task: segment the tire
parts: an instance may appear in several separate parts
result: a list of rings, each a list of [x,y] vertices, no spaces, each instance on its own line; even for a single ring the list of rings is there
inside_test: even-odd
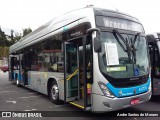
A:
[[[51,100],[54,104],[61,104],[60,100],[59,99],[59,89],[57,83],[54,81],[53,81],[50,87],[49,95]]]
[[[18,77],[16,77],[16,83],[17,87],[20,87],[20,83],[18,79]]]

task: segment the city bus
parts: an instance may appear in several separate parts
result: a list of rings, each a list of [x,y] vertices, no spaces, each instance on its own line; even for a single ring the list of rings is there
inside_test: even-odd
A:
[[[160,95],[160,33],[154,33],[146,35],[147,40],[148,44],[150,57],[151,65],[151,77],[152,81],[151,79],[152,87],[152,95]]]
[[[86,111],[101,112],[113,111],[126,108],[150,100],[151,94],[151,81],[150,72],[149,55],[147,43],[143,26],[137,18],[131,16],[117,11],[104,9],[92,6],[88,6],[83,8],[72,11],[55,18],[39,28],[24,37],[10,47],[9,54],[9,80],[16,83],[17,86],[24,86],[49,96],[52,102],[56,104],[69,103]]]

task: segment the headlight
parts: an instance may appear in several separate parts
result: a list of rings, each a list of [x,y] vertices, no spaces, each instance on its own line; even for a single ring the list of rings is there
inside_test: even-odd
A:
[[[102,82],[98,82],[100,88],[103,93],[106,97],[114,98],[115,97],[112,93],[106,86],[106,84]]]

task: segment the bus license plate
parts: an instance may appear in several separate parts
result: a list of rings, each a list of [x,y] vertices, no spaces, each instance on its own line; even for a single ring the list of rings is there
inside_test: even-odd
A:
[[[133,105],[138,104],[140,100],[138,99],[140,98],[135,98],[131,100],[131,105]]]

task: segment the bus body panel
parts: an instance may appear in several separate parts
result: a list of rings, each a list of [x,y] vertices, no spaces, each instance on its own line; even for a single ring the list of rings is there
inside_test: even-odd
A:
[[[152,85],[153,83],[152,87],[153,87],[152,91],[153,95],[160,95],[160,79],[154,78],[153,77]]]
[[[97,103],[95,104],[93,104],[93,111],[96,112],[112,111],[122,109],[133,106],[132,104],[131,106],[131,100],[138,98],[139,98],[140,102],[139,100],[139,103],[147,102],[146,101],[150,100],[151,94],[151,88],[149,91],[143,94],[141,94],[129,97],[121,98],[108,98],[104,96],[102,96],[98,94],[93,94],[93,103]]]
[[[151,94],[152,93],[151,90],[151,84],[149,84],[149,87],[147,88],[147,92],[132,96],[129,96],[120,98],[114,97],[116,98],[111,98],[104,96],[104,95],[101,90],[98,84],[99,80],[100,81],[106,84],[109,83],[107,80],[102,74],[99,69],[98,62],[99,64],[98,59],[98,54],[96,53],[93,54],[94,58],[93,56],[94,60],[93,58],[94,64],[93,62],[94,68],[93,66],[94,70],[93,69],[94,73],[93,72],[94,83],[92,85],[92,99],[93,111],[95,112],[99,111],[100,112],[107,111],[111,111],[118,110],[122,108],[126,108],[132,106],[130,103],[132,99],[137,98],[141,99],[140,100],[139,104],[140,103],[145,102],[149,100],[150,100]],[[103,103],[105,102],[110,104],[108,105],[111,107],[106,107]],[[148,82],[150,83],[150,80]],[[125,89],[124,87],[123,89]]]
[[[47,84],[48,84],[48,80],[50,79],[54,79],[57,83],[60,89],[59,90],[59,98],[62,100],[64,100],[63,91],[64,91],[63,87],[64,89],[64,83],[63,81],[64,75],[63,73],[49,72],[41,72],[33,71],[29,71],[28,74],[28,85],[27,87],[34,90],[44,94],[48,95]]]

